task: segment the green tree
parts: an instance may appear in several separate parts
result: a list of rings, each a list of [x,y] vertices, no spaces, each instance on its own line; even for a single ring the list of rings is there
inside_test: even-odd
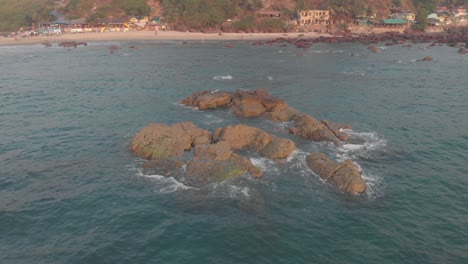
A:
[[[151,9],[147,4],[146,0],[114,0],[114,5],[124,11],[126,15],[133,16],[149,16]]]

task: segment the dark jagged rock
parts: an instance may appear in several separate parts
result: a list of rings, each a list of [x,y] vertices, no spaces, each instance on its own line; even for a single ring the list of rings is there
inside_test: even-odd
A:
[[[335,186],[349,193],[354,194],[359,194],[365,192],[367,186],[361,176],[361,173],[357,165],[350,160],[340,163],[334,161],[328,158],[324,154],[318,153],[313,153],[306,158],[307,165],[317,174],[323,179],[326,180]]]

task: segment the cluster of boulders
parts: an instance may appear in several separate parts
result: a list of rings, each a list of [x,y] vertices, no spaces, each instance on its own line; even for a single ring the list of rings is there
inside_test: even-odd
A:
[[[130,144],[130,150],[137,156],[150,160],[145,166],[145,170],[171,176],[193,187],[200,187],[207,184],[227,180],[248,173],[255,177],[261,177],[264,173],[252,164],[250,160],[233,152],[240,149],[249,149],[271,159],[284,159],[291,155],[297,148],[291,140],[279,138],[257,128],[244,125],[229,126],[217,129],[213,134],[206,130],[199,128],[191,122],[183,122],[172,125],[156,123],[149,124],[137,133]],[[193,157],[184,157],[185,153],[193,148]]]
[[[283,160],[287,158],[297,149],[293,141],[272,135],[261,129],[241,124],[219,128],[212,133],[206,130],[199,128],[189,121],[172,125],[154,123],[146,126],[136,134],[130,145],[130,149],[135,155],[149,160],[144,166],[146,172],[161,174],[171,176],[189,186],[200,187],[210,183],[223,181],[248,173],[255,177],[261,177],[264,173],[252,164],[249,159],[237,154],[237,150],[246,150],[253,151],[269,159],[276,160]],[[293,121],[289,131],[294,134],[316,141],[330,141],[338,144],[349,139],[349,135],[342,129],[352,129],[348,126],[326,120],[319,121],[309,115],[288,106],[282,99],[271,96],[266,90],[260,89],[253,91],[236,90],[235,92],[209,91],[196,92],[181,100],[181,104],[203,110],[224,107],[230,107],[235,114],[241,117],[255,117],[262,116],[277,121]],[[316,154],[312,154],[307,159],[308,166],[322,178],[345,191],[354,194],[358,194],[364,192],[366,188],[359,169],[352,161],[338,163],[326,158],[322,153],[318,159]],[[193,154],[188,156],[189,151],[193,149]]]
[[[68,41],[63,41],[59,43],[58,46],[63,47],[72,47],[76,48],[81,45],[83,46],[87,46],[88,44],[85,42]]]
[[[304,38],[300,37],[294,38],[278,38],[261,41],[256,41],[251,44],[256,46],[269,45],[275,45],[286,46],[289,44],[301,48],[306,49],[310,47],[315,43],[327,43],[331,44],[338,43],[361,43],[368,45],[384,42],[386,46],[401,45],[404,47],[411,47],[410,43],[431,43],[431,46],[440,46],[446,44],[449,46],[459,48],[459,53],[468,53],[467,48],[468,50],[468,27],[458,27],[456,28],[437,33],[430,33],[409,31],[401,32],[387,32],[379,34],[362,34],[358,35],[349,33],[344,33],[338,36],[311,38]],[[373,52],[380,53],[380,49],[370,46],[369,49]]]
[[[254,91],[244,91],[239,89],[234,92],[213,91],[208,91],[196,92],[181,101],[184,105],[197,108],[201,110],[222,107],[230,107],[237,116],[244,117],[255,117],[262,116],[275,121],[287,122],[292,121],[292,126],[288,128],[291,133],[316,141],[329,141],[338,144],[342,141],[346,141],[349,137],[343,129],[351,129],[350,126],[325,120],[320,121],[309,115],[299,111],[289,106],[282,99],[269,95],[269,93],[263,89],[259,89]]]

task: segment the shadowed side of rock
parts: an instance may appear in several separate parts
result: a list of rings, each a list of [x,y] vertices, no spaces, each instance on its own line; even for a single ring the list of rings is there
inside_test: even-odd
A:
[[[349,193],[354,194],[359,194],[365,192],[367,186],[361,176],[361,173],[357,165],[350,160],[340,163],[334,161],[328,158],[324,154],[318,153],[312,153],[307,157],[306,161],[308,166],[317,174],[323,179],[326,180],[335,186]]]
[[[195,151],[195,155],[192,161],[189,162],[185,176],[185,182],[189,185],[195,187],[201,187],[209,183],[220,182],[240,176],[246,172],[255,177],[261,177],[264,173],[257,168],[246,158],[232,152],[232,149],[226,141],[220,141],[213,144],[196,146]]]

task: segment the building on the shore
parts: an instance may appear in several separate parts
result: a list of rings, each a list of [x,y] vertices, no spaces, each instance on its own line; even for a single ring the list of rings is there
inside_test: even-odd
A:
[[[298,13],[298,19],[299,25],[305,26],[310,25],[326,25],[330,24],[330,11],[328,10],[300,10]]]
[[[384,28],[385,27],[389,27],[398,28],[405,27],[409,25],[409,23],[407,20],[399,18],[388,18],[390,19],[386,19],[382,20]]]

